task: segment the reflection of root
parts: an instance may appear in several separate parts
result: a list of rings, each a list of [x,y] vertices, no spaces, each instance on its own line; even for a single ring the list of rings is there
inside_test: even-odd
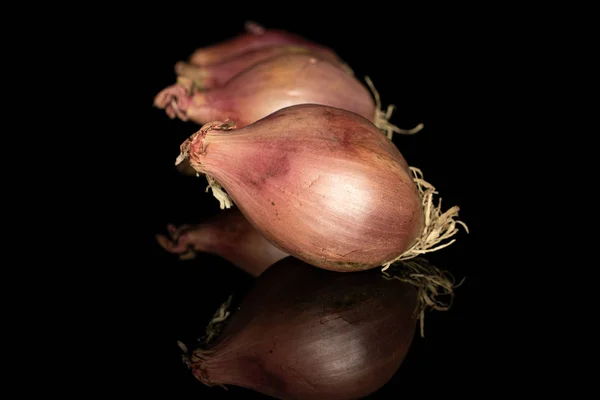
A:
[[[217,337],[224,327],[224,323],[230,315],[230,308],[233,295],[230,295],[228,299],[223,303],[215,313],[213,317],[209,323],[206,329],[206,335],[203,340],[204,344],[210,343],[213,339]]]
[[[230,311],[233,295],[230,295],[228,299],[218,308],[206,328],[206,334],[202,338],[198,339],[201,348],[197,348],[191,353],[188,348],[181,340],[176,342],[183,353],[182,358],[184,363],[188,368],[192,369],[195,364],[200,363],[204,360],[202,348],[204,348],[221,333],[227,320],[230,315]]]
[[[393,133],[411,135],[416,133],[423,129],[424,125],[421,123],[415,127],[407,130],[399,128],[389,122],[391,115],[395,109],[395,105],[389,105],[385,113],[382,109],[379,93],[375,88],[370,78],[366,75],[365,80],[372,92],[375,99],[375,106],[374,125],[386,133],[388,138],[392,140]]]
[[[458,232],[458,225],[462,225],[468,234],[469,230],[465,223],[456,219],[460,208],[456,205],[442,214],[441,207],[441,197],[436,207],[433,202],[433,195],[438,193],[432,185],[424,180],[422,172],[418,168],[410,167],[414,175],[413,179],[420,194],[425,219],[423,231],[411,248],[396,258],[383,264],[383,274],[388,279],[396,279],[413,284],[418,288],[418,306],[416,312],[419,316],[421,327],[421,335],[424,336],[424,313],[427,308],[432,308],[436,310],[449,310],[454,294],[453,289],[461,284],[455,286],[453,277],[431,265],[423,258],[414,258],[423,254],[437,251],[454,243],[456,239],[443,243]],[[449,303],[444,303],[438,300],[439,296],[450,296]]]
[[[420,320],[421,336],[424,336],[424,317],[425,311],[429,308],[441,311],[446,311],[451,307],[454,295],[453,289],[461,285],[464,279],[456,286],[452,275],[433,266],[424,258],[417,258],[409,261],[401,261],[395,264],[389,269],[383,272],[385,279],[397,279],[401,281],[409,283],[417,287],[418,293],[418,303],[415,313]],[[440,301],[440,297],[448,297],[448,302]]]

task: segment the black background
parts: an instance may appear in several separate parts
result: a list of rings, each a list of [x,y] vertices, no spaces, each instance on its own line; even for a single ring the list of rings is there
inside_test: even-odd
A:
[[[77,276],[85,283],[77,290],[94,293],[89,322],[78,327],[78,337],[88,338],[86,357],[96,368],[79,381],[87,394],[106,390],[138,396],[158,394],[173,399],[262,397],[242,388],[209,388],[196,381],[181,362],[176,340],[188,340],[201,332],[213,313],[232,291],[245,289],[252,279],[223,260],[209,254],[185,263],[159,249],[153,235],[164,231],[166,224],[196,223],[219,212],[217,200],[204,192],[206,180],[181,176],[173,167],[180,143],[199,128],[196,124],[169,119],[163,111],[153,107],[153,96],[175,81],[174,63],[185,59],[196,49],[241,34],[245,20],[253,20],[269,28],[285,29],[332,48],[353,68],[358,77],[370,75],[385,105],[396,104],[391,123],[408,129],[422,122],[425,128],[415,136],[393,138],[410,165],[419,167],[440,192],[445,209],[459,204],[460,218],[470,227],[470,235],[461,230],[455,244],[427,258],[439,268],[449,270],[458,279],[466,278],[449,311],[427,313],[424,339],[416,336],[407,358],[391,382],[369,398],[442,395],[450,393],[476,395],[483,390],[510,390],[519,379],[514,361],[508,360],[507,329],[499,322],[510,313],[507,301],[498,286],[498,265],[502,259],[489,249],[500,238],[494,181],[504,166],[497,161],[503,150],[500,144],[500,116],[489,113],[490,101],[503,83],[496,70],[502,63],[502,33],[491,28],[496,20],[486,12],[473,19],[459,9],[399,14],[375,4],[359,9],[334,12],[288,4],[260,9],[250,6],[243,10],[230,4],[215,4],[189,9],[174,5],[151,15],[126,12],[98,20],[91,29],[97,33],[89,61],[100,76],[95,87],[101,109],[94,110],[103,145],[104,166],[92,172],[103,187],[90,195],[103,205],[93,218],[99,233],[98,252],[108,256],[108,261]]]

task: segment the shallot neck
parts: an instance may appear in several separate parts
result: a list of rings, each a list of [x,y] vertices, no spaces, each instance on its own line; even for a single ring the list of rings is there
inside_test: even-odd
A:
[[[224,122],[227,120],[231,120],[235,121],[237,117],[234,113],[230,111],[231,108],[225,92],[224,92],[222,88],[214,88],[209,90],[200,92],[198,91],[194,94],[191,100],[191,105],[186,110],[188,119],[204,124],[211,123],[217,121]]]
[[[272,395],[278,393],[285,393],[285,383],[276,375],[265,370],[258,355],[255,355],[251,354],[230,354],[234,357],[221,358],[216,353],[211,356],[207,356],[201,361],[192,364],[193,373],[196,378],[208,386],[225,385],[232,385],[249,388],[264,393]]]
[[[228,130],[230,125],[214,122],[217,127],[201,132],[208,126],[212,124],[206,124],[202,129],[189,139],[188,151],[190,164],[195,170],[201,173],[213,175],[217,180],[228,170],[228,166],[240,151],[244,151],[244,147],[248,145],[242,140],[236,140],[238,129]]]

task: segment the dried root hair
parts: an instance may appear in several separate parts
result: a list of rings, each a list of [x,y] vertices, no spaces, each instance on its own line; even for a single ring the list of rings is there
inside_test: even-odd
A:
[[[450,308],[454,294],[453,289],[461,285],[455,285],[452,275],[431,265],[423,258],[418,256],[440,250],[454,243],[456,239],[448,240],[457,233],[459,224],[469,233],[467,225],[458,219],[459,207],[455,206],[442,213],[442,198],[435,206],[433,198],[438,193],[433,185],[423,179],[423,174],[419,168],[411,167],[413,178],[421,198],[425,221],[422,233],[408,250],[393,260],[384,263],[382,271],[385,277],[389,279],[396,279],[416,285],[418,292],[418,306],[416,312],[420,320],[421,328],[421,335],[424,336],[424,315],[427,308],[444,311]],[[439,296],[449,298],[448,302],[439,301]]]
[[[459,224],[469,233],[467,225],[463,222],[457,219],[460,210],[458,206],[452,207],[444,212],[442,212],[442,200],[440,197],[436,206],[434,203],[433,196],[439,194],[433,185],[424,180],[422,170],[411,166],[410,169],[413,174],[413,178],[420,195],[424,217],[424,227],[422,233],[408,250],[396,258],[383,264],[385,271],[393,262],[405,260],[442,249],[454,243],[456,239],[443,243],[457,233]]]
[[[394,133],[409,135],[415,134],[416,133],[423,129],[424,125],[422,122],[415,127],[407,130],[399,128],[393,124],[389,122],[392,114],[395,109],[395,105],[388,105],[386,112],[383,111],[380,96],[371,79],[367,76],[365,76],[365,80],[373,94],[375,103],[375,108],[374,125],[384,132],[385,132],[387,137],[391,140]]]
[[[214,196],[218,201],[220,205],[220,209],[228,209],[232,207],[233,203],[231,199],[218,182],[211,176],[207,174],[206,177],[209,185],[205,188],[207,193],[211,189]],[[196,175],[199,176],[199,174]]]
[[[204,136],[211,130],[230,130],[235,128],[235,122],[228,120],[224,122],[217,121],[208,123],[202,126],[199,131],[183,142],[180,148],[180,153],[175,161],[175,165],[178,165],[190,157],[190,149],[192,141],[199,135]],[[214,197],[219,201],[220,209],[227,209],[232,207],[233,202],[229,196],[215,178],[205,173],[208,184],[206,191],[212,190]],[[190,165],[197,170],[199,166],[190,160]],[[195,176],[200,177],[200,173],[198,171]],[[206,144],[207,143],[203,143],[205,148]]]

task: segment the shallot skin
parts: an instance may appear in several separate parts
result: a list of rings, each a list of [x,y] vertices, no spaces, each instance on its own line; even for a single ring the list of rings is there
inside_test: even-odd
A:
[[[265,60],[238,74],[223,86],[205,91],[196,91],[181,84],[174,85],[164,89],[155,98],[154,105],[165,110],[171,118],[177,117],[185,121],[190,120],[202,125],[211,121],[231,119],[239,129],[269,115],[282,108],[300,104],[319,104],[349,110],[374,122],[376,111],[376,105],[367,87],[350,74],[339,65],[335,65],[313,54],[286,54]]]
[[[268,240],[281,250],[318,267],[343,272],[370,269],[396,258],[410,247],[423,229],[424,218],[418,191],[412,179],[408,165],[397,147],[370,122],[363,117],[345,110],[313,104],[304,104],[284,108],[244,128],[231,131],[201,130],[181,145],[183,149],[188,148],[190,165],[199,172],[213,176],[223,187],[251,224]]]
[[[336,53],[327,47],[308,40],[299,35],[284,30],[272,29],[266,29],[254,23],[249,23],[245,25],[247,31],[234,37],[196,50],[189,58],[189,63],[199,66],[207,66],[222,63],[249,51],[277,45],[294,45],[307,47],[321,53],[327,53],[329,58],[337,58]]]
[[[358,399],[371,394],[386,384],[397,371],[408,353],[413,339],[417,320],[413,313],[417,303],[417,291],[413,285],[395,280],[387,280],[377,271],[358,272],[353,274],[341,274],[312,267],[292,257],[287,257],[271,267],[258,279],[245,297],[241,300],[239,309],[234,311],[217,341],[206,349],[194,351],[192,370],[197,379],[209,385],[234,385],[248,388],[279,399],[327,400]]]
[[[297,53],[304,54],[308,54],[312,53],[334,64],[339,64],[337,57],[333,57],[327,52],[320,52],[317,50],[312,50],[308,47],[289,45],[275,45],[251,50],[238,56],[218,64],[214,64],[201,67],[190,63],[180,62],[176,64],[175,71],[179,78],[189,79],[193,82],[195,89],[205,90],[223,86],[235,76],[260,62],[280,55]]]

